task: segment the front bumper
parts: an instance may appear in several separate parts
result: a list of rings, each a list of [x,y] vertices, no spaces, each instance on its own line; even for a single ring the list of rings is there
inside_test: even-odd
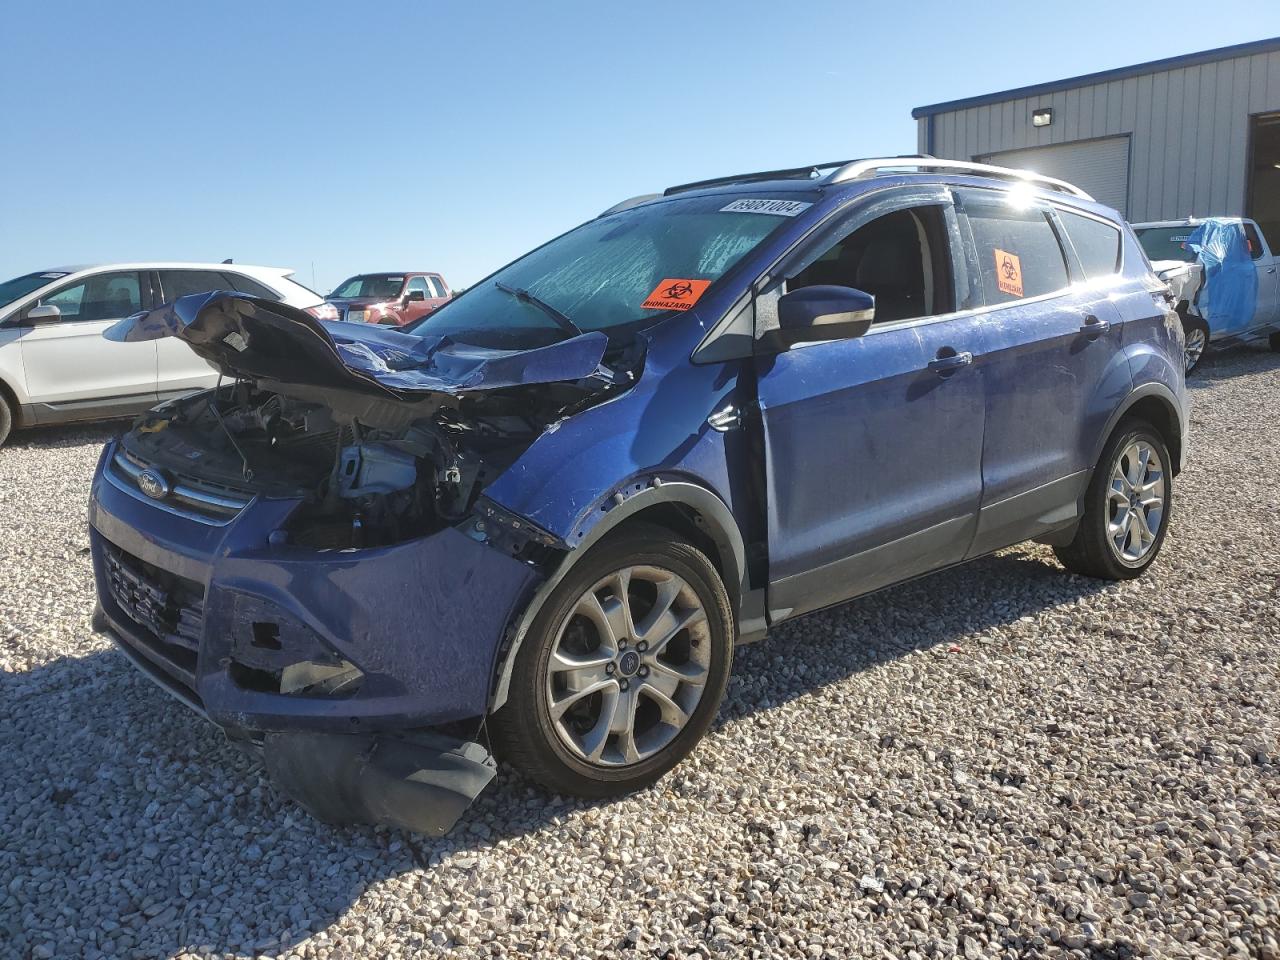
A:
[[[482,715],[487,711],[495,665],[508,624],[523,606],[541,576],[533,568],[452,529],[390,547],[322,551],[269,543],[270,534],[282,527],[297,501],[257,499],[225,523],[202,522],[165,509],[107,475],[116,448],[108,443],[94,479],[89,512],[90,536],[99,603],[95,624],[111,635],[140,669],[234,737],[259,741],[273,730],[360,734],[414,729]],[[297,664],[353,664],[361,676],[357,688],[336,694],[283,693],[270,687],[283,668]]]

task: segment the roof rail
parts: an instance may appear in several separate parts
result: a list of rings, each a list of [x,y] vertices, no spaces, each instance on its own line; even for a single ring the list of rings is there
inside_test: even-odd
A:
[[[698,189],[749,182],[782,179],[816,179],[821,171],[842,168],[855,161],[848,160],[814,164],[806,166],[735,175],[709,179],[672,186],[664,190],[663,195],[668,196],[677,193]]]
[[[979,176],[1020,181],[1065,193],[1083,199],[1093,201],[1093,197],[1073,184],[1026,170],[1021,170],[973,162],[938,159],[927,157],[912,158],[904,157],[893,157],[851,161],[828,175],[823,182],[834,184],[860,179],[886,171],[923,172],[938,170],[947,170]]]

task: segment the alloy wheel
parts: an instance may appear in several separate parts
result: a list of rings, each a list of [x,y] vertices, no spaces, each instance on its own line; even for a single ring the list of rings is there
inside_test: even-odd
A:
[[[1186,331],[1185,336],[1184,356],[1185,370],[1189,371],[1199,362],[1207,346],[1207,339],[1204,331],[1197,327]]]
[[[546,670],[546,703],[560,742],[579,758],[596,766],[617,767],[639,763],[664,749],[688,723],[702,697],[711,665],[711,635],[706,611],[694,588],[676,573],[651,565],[634,565],[613,572],[585,592],[559,626]]]
[[[1164,517],[1166,482],[1163,464],[1154,447],[1141,439],[1136,439],[1121,451],[1114,465],[1108,493],[1107,541],[1118,560],[1128,566],[1136,566],[1142,563],[1156,543]]]

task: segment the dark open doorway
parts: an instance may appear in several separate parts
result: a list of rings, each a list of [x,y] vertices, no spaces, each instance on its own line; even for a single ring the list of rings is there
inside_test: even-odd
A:
[[[1251,118],[1250,153],[1246,199],[1246,216],[1255,220],[1262,229],[1269,246],[1274,250],[1280,249],[1280,114],[1255,116]]]

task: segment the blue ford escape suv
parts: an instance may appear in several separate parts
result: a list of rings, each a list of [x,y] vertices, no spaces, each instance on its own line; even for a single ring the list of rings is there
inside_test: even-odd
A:
[[[925,158],[891,158],[728,177],[629,201],[534,250],[406,329],[326,323],[285,305],[230,292],[198,294],[116,326],[114,339],[181,338],[225,375],[219,388],[159,406],[104,451],[93,486],[89,520],[99,603],[95,619],[139,668],[236,739],[260,749],[273,782],[321,818],[446,831],[494,774],[493,752],[554,791],[600,797],[647,786],[678,762],[708,729],[725,689],[733,648],[785,620],[1033,538],[1052,545],[1069,571],[1109,579],[1135,578],[1156,558],[1169,526],[1173,479],[1183,462],[1187,425],[1180,322],[1128,226],[1074,187],[1026,173]]]

